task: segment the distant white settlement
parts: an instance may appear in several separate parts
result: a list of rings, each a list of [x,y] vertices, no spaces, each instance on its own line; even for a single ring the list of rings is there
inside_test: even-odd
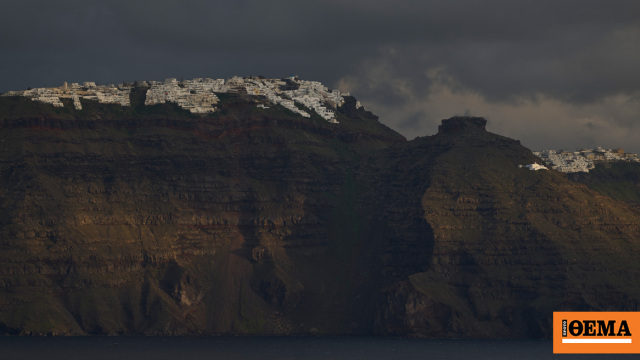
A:
[[[280,105],[304,117],[311,117],[308,110],[313,111],[330,123],[337,123],[335,111],[344,104],[344,94],[337,90],[330,90],[320,82],[300,80],[296,75],[285,79],[268,79],[261,77],[234,77],[230,79],[219,79],[201,78],[179,81],[172,77],[163,82],[153,81],[136,82],[135,86],[147,87],[145,105],[152,105],[172,102],[193,113],[205,114],[215,112],[219,99],[217,93],[241,93],[257,97],[257,106],[265,109],[275,105]],[[52,88],[38,88],[19,91],[10,91],[0,96],[24,96],[33,100],[52,104],[57,107],[65,107],[61,99],[72,99],[75,110],[83,110],[80,99],[95,100],[101,103],[109,103],[130,106],[130,94],[135,85],[128,83],[100,86],[91,81],[82,84],[74,83]]]
[[[608,163],[621,161],[640,162],[640,159],[637,154],[629,153],[625,153],[622,148],[614,149],[604,149],[600,146],[595,149],[581,149],[576,151],[548,150],[533,152],[533,154],[541,158],[546,165],[552,168],[565,173],[582,172],[588,172],[595,167],[596,163]]]
[[[0,96],[22,96],[30,98],[34,101],[38,101],[52,104],[56,107],[63,107],[62,99],[72,99],[75,108],[79,110],[83,109],[79,98],[90,100],[96,100],[102,103],[110,103],[119,104],[123,106],[130,106],[130,94],[132,86],[123,84],[116,86],[112,85],[104,86],[98,86],[95,82],[73,83],[70,85],[65,82],[62,87],[48,88],[35,88],[22,91],[10,91]]]

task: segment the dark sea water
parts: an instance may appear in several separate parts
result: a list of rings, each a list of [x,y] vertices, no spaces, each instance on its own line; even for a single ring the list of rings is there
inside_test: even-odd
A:
[[[235,337],[223,336],[221,337],[0,337],[0,359],[87,359],[91,360],[108,359],[136,360],[145,359],[194,359],[249,359],[253,360],[312,359],[365,359],[369,360],[386,359],[518,359],[603,359],[627,357],[623,355],[553,355],[551,341],[512,340],[508,341],[480,340],[432,340],[366,337]]]

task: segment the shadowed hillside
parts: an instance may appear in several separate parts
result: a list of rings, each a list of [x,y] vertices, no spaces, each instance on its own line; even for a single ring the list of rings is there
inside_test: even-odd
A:
[[[338,124],[331,124],[315,115],[304,119],[278,105],[265,110],[251,105],[251,97],[236,95],[221,96],[220,110],[212,115],[193,115],[170,104],[142,107],[134,89],[130,108],[84,101],[82,111],[35,103],[16,97],[0,97],[0,202],[0,332],[15,334],[365,334],[447,337],[549,337],[552,310],[637,310],[640,288],[635,284],[640,217],[630,206],[596,193],[554,171],[532,171],[517,167],[537,159],[517,141],[486,132],[482,118],[454,118],[444,121],[437,135],[407,141],[347,98],[337,114]]]

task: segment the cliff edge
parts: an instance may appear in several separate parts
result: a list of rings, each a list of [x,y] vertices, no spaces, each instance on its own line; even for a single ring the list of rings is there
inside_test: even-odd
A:
[[[457,117],[443,121],[438,134],[409,141],[379,123],[374,115],[357,107],[350,96],[336,113],[336,124],[312,115],[305,119],[280,106],[257,108],[253,97],[240,94],[219,96],[218,112],[196,116],[169,103],[143,107],[141,93],[132,90],[130,108],[82,100],[82,111],[10,97],[0,98],[0,108],[8,109],[0,122],[0,331],[7,334],[160,334],[372,334],[437,337],[549,337],[552,310],[637,310],[640,288],[632,281],[640,271],[637,261],[640,216],[627,205],[597,194],[553,171],[532,172],[517,165],[533,163],[537,158],[515,140],[485,132],[485,119]]]

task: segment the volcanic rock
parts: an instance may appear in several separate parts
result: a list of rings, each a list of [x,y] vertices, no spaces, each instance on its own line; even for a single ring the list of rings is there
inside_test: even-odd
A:
[[[640,216],[631,206],[594,192],[554,171],[532,172],[517,166],[540,161],[517,141],[487,132],[483,118],[457,117],[443,121],[438,134],[409,141],[379,123],[374,115],[355,106],[355,99],[347,97],[337,114],[339,124],[330,124],[317,117],[303,118],[276,106],[269,109],[256,108],[251,97],[236,95],[220,96],[220,112],[197,117],[170,104],[143,107],[142,91],[133,89],[130,108],[85,101],[82,112],[10,97],[0,97],[0,331],[15,334],[368,334],[439,337],[550,337],[552,311],[581,310],[637,311],[640,288],[637,284]]]

